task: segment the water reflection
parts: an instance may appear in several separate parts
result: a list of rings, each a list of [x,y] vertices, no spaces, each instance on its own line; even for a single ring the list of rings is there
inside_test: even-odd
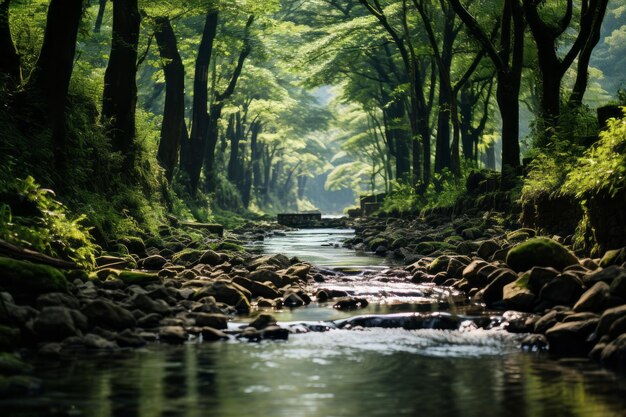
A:
[[[287,343],[190,345],[175,347],[153,347],[147,350],[96,358],[71,358],[53,365],[47,361],[40,364],[38,374],[43,376],[47,389],[46,395],[35,400],[0,402],[0,415],[17,417],[34,416],[156,417],[235,416],[387,416],[391,415],[454,417],[607,417],[622,416],[626,406],[626,386],[623,379],[587,366],[564,366],[540,356],[523,354],[511,349],[506,339],[482,342],[484,347],[469,355],[460,354],[477,344],[468,336],[450,335],[422,335],[406,331],[403,340],[398,333],[354,332],[350,343],[339,343],[339,338],[302,335]],[[436,355],[436,349],[448,348],[445,355]],[[454,341],[467,349],[453,350]],[[430,346],[419,339],[434,339]],[[410,341],[420,347],[411,350]],[[493,340],[490,334],[478,336]],[[389,348],[396,342],[400,349]]]

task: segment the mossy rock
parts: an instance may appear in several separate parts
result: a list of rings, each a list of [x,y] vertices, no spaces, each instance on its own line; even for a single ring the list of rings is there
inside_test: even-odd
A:
[[[12,375],[30,372],[32,369],[32,367],[24,362],[14,355],[9,353],[0,353],[0,374],[7,375]]]
[[[239,244],[232,242],[226,241],[222,241],[224,242],[220,242],[217,246],[215,246],[214,250],[219,251],[241,252],[244,252],[245,250],[243,246]]]
[[[511,268],[517,272],[527,271],[536,266],[553,267],[561,271],[568,266],[578,264],[578,260],[574,254],[564,246],[553,240],[546,238],[532,238],[510,249],[506,258],[506,262]]]
[[[164,243],[162,239],[158,237],[152,236],[145,240],[145,246],[148,247],[153,247],[159,249],[163,247]]]
[[[65,275],[59,269],[49,266],[0,257],[0,289],[8,292],[17,298],[35,298],[40,294],[52,292],[67,292],[67,281]]]
[[[524,228],[508,233],[506,237],[507,240],[515,242],[520,242],[526,240],[530,238],[535,237],[536,233],[533,229],[527,228]]]
[[[626,261],[626,248],[620,248],[622,249],[611,250],[607,251],[602,258],[599,265],[603,268],[613,265],[620,265]]]
[[[117,277],[127,285],[142,285],[154,283],[159,283],[160,279],[157,274],[141,272],[139,271],[122,271]]]
[[[194,264],[198,262],[201,258],[205,251],[193,249],[185,249],[173,255],[172,260],[173,263],[178,265],[189,266]]]
[[[105,281],[108,277],[112,276],[117,277],[121,271],[110,268],[102,268],[104,269],[100,269],[94,273],[90,274],[89,278],[92,279],[96,279],[100,281]]]
[[[464,240],[461,236],[455,235],[447,237],[444,240],[445,243],[452,244],[457,244],[464,241]]]
[[[20,336],[20,330],[2,325],[0,325],[0,351],[8,351],[12,350],[19,344]]]
[[[379,246],[387,246],[387,240],[384,238],[380,237],[376,237],[368,241],[368,247],[371,251],[375,251]]]
[[[141,238],[134,236],[130,236],[122,238],[118,241],[125,245],[128,249],[130,253],[141,254],[145,253],[146,246],[144,242]]]

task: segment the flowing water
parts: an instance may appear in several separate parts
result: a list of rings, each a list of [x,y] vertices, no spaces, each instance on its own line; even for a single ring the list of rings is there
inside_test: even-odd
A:
[[[298,417],[373,416],[486,417],[494,416],[555,417],[626,417],[626,380],[584,361],[557,361],[544,354],[524,353],[519,350],[519,337],[498,329],[498,318],[488,317],[490,330],[480,329],[467,320],[459,330],[409,329],[370,327],[292,334],[288,341],[252,343],[236,342],[174,346],[153,345],[139,350],[38,361],[36,374],[44,380],[45,394],[32,399],[0,402],[0,416],[178,417],[211,416],[283,416]],[[270,239],[252,249],[268,253],[285,253],[327,268],[348,272],[343,277],[319,284],[321,288],[343,289],[371,302],[365,310],[346,312],[333,309],[331,304],[313,304],[307,307],[274,314],[282,322],[331,322],[365,314],[409,316],[431,311],[471,314],[459,295],[447,289],[412,284],[385,274],[385,261],[365,254],[358,254],[335,245],[351,235],[351,231],[316,230],[289,233],[285,236]]]

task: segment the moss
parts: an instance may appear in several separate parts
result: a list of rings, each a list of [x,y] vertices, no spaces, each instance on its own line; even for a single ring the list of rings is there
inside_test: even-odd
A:
[[[450,258],[447,256],[438,256],[428,267],[428,272],[432,274],[436,274],[440,272],[446,271],[450,262]]]
[[[22,361],[14,355],[9,353],[0,353],[0,374],[8,375],[21,374],[19,373],[29,372],[32,368],[30,366]]]
[[[239,244],[232,242],[227,241],[223,241],[216,245],[213,249],[217,251],[243,252],[245,251],[244,247]]]
[[[557,242],[553,240],[545,238],[532,238],[512,248],[508,253],[506,259],[506,263],[514,270],[518,272],[528,270],[535,266],[553,267],[557,269],[561,270],[568,266],[577,264],[578,260],[572,252]]]
[[[623,249],[610,250],[605,253],[600,262],[600,266],[604,268],[613,265],[617,265],[626,262],[626,248],[621,248]]]
[[[144,242],[141,238],[134,236],[128,236],[120,239],[120,243],[124,244],[128,249],[130,253],[141,254],[145,253],[146,246]]]
[[[153,283],[159,283],[160,280],[157,274],[147,273],[136,271],[122,271],[117,277],[127,285],[143,285]]]
[[[158,237],[152,236],[145,240],[145,246],[147,247],[162,248],[164,243],[162,239]]]
[[[33,298],[42,293],[55,292],[67,292],[67,281],[64,274],[60,270],[50,266],[35,264],[28,262],[5,258],[0,257],[0,288],[15,295],[22,296],[32,296]]]
[[[105,281],[108,277],[112,276],[117,277],[121,271],[110,268],[104,268],[95,272],[95,274],[90,274],[90,279],[95,279],[101,281]]]
[[[0,328],[0,351],[8,351],[14,349],[18,345],[20,337],[20,333],[19,329],[16,329],[9,327],[1,325]]]
[[[386,239],[381,237],[371,239],[368,243],[368,246],[370,250],[374,251],[375,250],[380,246],[387,246],[387,241]]]
[[[191,249],[185,249],[173,255],[172,260],[173,263],[176,264],[188,266],[197,262],[198,262],[204,253],[205,252],[201,250]]]

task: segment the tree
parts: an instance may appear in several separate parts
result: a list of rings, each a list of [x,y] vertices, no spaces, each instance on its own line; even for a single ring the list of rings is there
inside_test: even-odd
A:
[[[83,0],[52,0],[49,5],[43,42],[38,59],[30,76],[26,89],[43,95],[47,116],[52,128],[53,146],[57,168],[61,169],[65,167],[66,161],[65,113],[66,99],[74,63],[77,35],[83,11]]]
[[[608,0],[583,0],[581,9],[578,33],[570,49],[560,58],[561,42],[561,37],[570,27],[573,16],[573,0],[567,0],[566,9],[561,18],[554,22],[547,21],[540,13],[540,7],[546,8],[545,2],[536,0],[523,0],[523,5],[527,21],[535,41],[541,78],[540,83],[540,116],[545,126],[544,139],[551,136],[551,132],[556,128],[561,111],[561,87],[563,78],[578,56],[576,81],[570,99],[572,103],[580,104],[587,86],[589,60],[593,49],[600,39],[600,29],[607,8]]]
[[[109,0],[99,0],[98,11],[96,19],[94,26],[94,33],[99,33],[101,29],[102,24],[104,15],[106,10],[106,5]]]
[[[172,180],[174,170],[178,161],[179,149],[182,143],[187,140],[187,131],[185,121],[185,100],[184,96],[185,80],[184,67],[179,53],[175,34],[169,18],[165,16],[159,16],[154,19],[155,27],[155,38],[157,43],[165,77],[166,87],[166,94],[157,159],[165,171],[168,181]]]
[[[136,133],[135,118],[137,95],[136,75],[140,24],[140,17],[137,0],[113,0],[113,30],[110,57],[105,73],[102,112],[102,121],[107,127],[107,132],[111,142],[113,150],[121,152],[124,160],[124,168],[129,172],[134,168],[135,146],[134,142]]]
[[[499,41],[497,45],[492,41],[492,37],[487,33],[472,14],[457,0],[449,0],[459,18],[466,24],[468,30],[478,42],[485,53],[492,61],[496,69],[497,84],[496,95],[502,121],[502,162],[503,172],[520,167],[519,124],[519,97],[524,55],[524,42],[525,24],[522,7],[518,0],[504,0],[501,15],[498,23],[499,29]]]
[[[22,77],[20,59],[11,35],[9,13],[10,0],[0,0],[0,55],[2,58],[0,61],[0,75],[4,75],[8,77],[14,82],[19,83]]]

